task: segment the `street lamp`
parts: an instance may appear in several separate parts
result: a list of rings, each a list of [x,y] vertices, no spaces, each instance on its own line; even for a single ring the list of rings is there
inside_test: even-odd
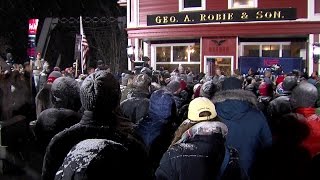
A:
[[[134,62],[135,60],[134,49],[136,48],[133,46],[128,46],[127,51],[128,59],[129,57],[130,61]]]
[[[320,58],[320,43],[314,43],[313,46],[313,58],[314,62],[318,63]]]

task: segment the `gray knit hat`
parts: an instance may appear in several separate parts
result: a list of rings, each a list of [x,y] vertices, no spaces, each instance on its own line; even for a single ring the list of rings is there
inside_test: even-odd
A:
[[[180,82],[175,80],[171,81],[167,84],[167,87],[168,91],[172,92],[173,93],[174,93],[179,90],[180,86]]]
[[[318,97],[317,88],[313,85],[307,82],[301,82],[300,84],[293,89],[291,98],[290,100],[292,105],[294,109],[297,108],[310,107],[314,107],[315,105],[315,103]]]
[[[80,89],[79,85],[77,81],[71,78],[67,77],[58,77],[53,83],[51,89],[52,98],[52,102],[55,108],[63,108],[70,109],[75,111],[79,110],[81,106],[80,104],[80,100],[79,89]]]
[[[81,86],[80,91],[81,102],[85,110],[97,112],[99,113],[110,112],[117,108],[119,105],[121,91],[120,93],[120,86],[118,82],[112,74],[102,70],[103,71],[98,71],[92,74],[86,78],[83,82]]]

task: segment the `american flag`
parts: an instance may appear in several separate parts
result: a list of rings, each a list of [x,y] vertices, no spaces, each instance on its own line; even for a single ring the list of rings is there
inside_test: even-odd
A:
[[[82,59],[81,63],[82,65],[82,69],[85,70],[86,68],[87,59],[86,57],[89,51],[89,46],[85,35],[83,33],[82,38],[82,43],[81,41],[82,47]]]
[[[89,51],[89,45],[83,30],[82,17],[81,15],[80,17],[80,33],[82,38],[81,39],[81,62],[82,74],[83,74],[85,69],[86,69],[87,58],[86,57]]]

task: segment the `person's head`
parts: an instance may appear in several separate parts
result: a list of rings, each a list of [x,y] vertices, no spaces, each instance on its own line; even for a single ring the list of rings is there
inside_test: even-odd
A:
[[[284,79],[283,83],[282,84],[283,90],[286,91],[290,92],[291,91],[297,86],[297,78],[294,76],[286,76]]]
[[[102,60],[98,60],[97,63],[97,68],[100,70],[104,70],[105,66],[104,62]]]
[[[221,131],[225,133],[222,134],[226,135],[228,130],[227,129],[226,125],[220,122],[219,118],[218,118],[216,110],[214,104],[208,99],[204,97],[198,97],[191,101],[188,108],[188,119],[183,122],[175,133],[175,136],[173,140],[171,145],[175,144],[176,143],[181,139],[183,134],[189,129],[193,126],[199,123],[204,122],[217,122]]]
[[[62,77],[62,76],[61,72],[57,71],[52,71],[49,75],[47,81],[48,84],[52,84],[57,78]]]
[[[219,91],[219,89],[218,84],[217,86],[214,82],[213,84],[213,81],[209,81],[205,83],[201,86],[200,92],[200,96],[203,97],[205,97],[209,99],[213,99],[211,98],[213,97],[215,93]]]
[[[95,71],[96,70],[92,67],[89,67],[87,71],[89,75],[93,74]]]
[[[24,70],[27,72],[31,72],[31,69],[30,62],[28,61],[24,63]]]
[[[239,79],[235,77],[228,77],[230,78],[226,78],[222,83],[222,90],[229,90],[238,89],[242,89],[242,81]]]
[[[173,94],[179,94],[181,90],[180,86],[180,82],[175,80],[173,80],[169,82],[166,87],[167,87],[167,90],[171,92]]]
[[[250,75],[254,75],[255,72],[254,71],[252,68],[249,68],[248,73],[249,77]]]
[[[314,71],[311,75],[311,78],[316,79],[318,78],[318,71]]]
[[[116,79],[112,74],[105,71],[97,71],[86,78],[82,83],[80,90],[80,95],[81,101],[83,108],[87,111],[92,111],[96,116],[100,116],[96,118],[108,115],[108,113],[111,113],[119,107],[121,93],[120,91],[120,87],[119,83]]]
[[[215,71],[215,75],[220,76],[222,75],[222,73],[220,69],[218,67]]]
[[[317,88],[313,85],[307,82],[303,81],[297,86],[293,89],[290,101],[294,109],[299,108],[303,108],[314,107],[316,102],[318,98],[318,95]]]
[[[77,81],[71,78],[67,77],[59,77],[53,82],[51,87],[52,101],[54,108],[64,108],[73,110],[77,112],[80,108],[81,107],[80,102],[79,85]]]
[[[138,74],[138,75],[134,77],[133,82],[133,86],[137,89],[147,91],[149,90],[149,86],[151,83],[151,78],[146,74]]]
[[[271,78],[272,74],[271,70],[266,70],[264,74],[265,77],[270,78]]]
[[[131,82],[131,84],[134,77],[134,76],[130,74],[126,74],[122,77],[121,81],[123,82],[121,82],[123,86],[127,86],[129,82]]]
[[[259,86],[259,92],[260,96],[271,97],[272,97],[273,90],[271,85],[265,82],[262,82]]]

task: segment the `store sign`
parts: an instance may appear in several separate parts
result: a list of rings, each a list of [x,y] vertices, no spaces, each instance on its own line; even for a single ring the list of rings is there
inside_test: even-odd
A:
[[[27,54],[29,58],[30,59],[34,60],[36,56],[37,52],[36,51],[36,37],[38,26],[39,19],[29,19],[29,23],[28,36],[28,43]]]
[[[263,57],[240,57],[239,60],[239,68],[242,74],[247,74],[248,70],[251,68],[252,68],[256,71],[258,71],[258,69],[265,69],[269,68],[273,65],[280,65],[285,73],[288,73],[295,69],[301,71],[302,69],[302,58],[281,58]]]
[[[293,20],[297,19],[296,10],[295,8],[278,8],[274,9],[235,9],[223,11],[206,11],[188,12],[169,14],[147,15],[147,26],[156,25],[160,25],[181,24],[196,24],[203,23],[226,22],[235,22],[258,21],[274,21],[289,20]]]

